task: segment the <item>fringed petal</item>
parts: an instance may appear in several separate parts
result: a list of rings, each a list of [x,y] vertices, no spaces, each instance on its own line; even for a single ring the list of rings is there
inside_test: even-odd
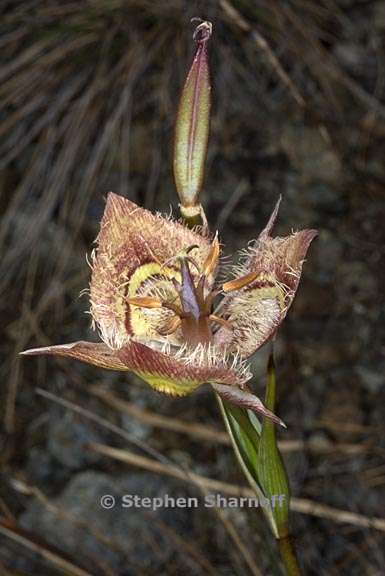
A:
[[[135,297],[143,286],[154,278],[159,278],[163,281],[178,277],[178,272],[172,262],[164,267],[163,264],[192,245],[197,245],[193,255],[199,265],[203,265],[210,249],[209,239],[175,221],[153,214],[121,196],[109,192],[97,242],[97,248],[93,257],[93,269],[90,287],[91,313],[100,330],[103,340],[112,348],[119,348],[128,341],[131,334],[141,330],[145,333],[146,325],[140,317],[140,312],[137,312],[136,324],[131,322],[129,307],[126,302],[126,296]]]
[[[176,396],[182,396],[188,394],[202,384],[214,382],[226,384],[226,388],[230,386],[243,387],[251,375],[244,363],[234,358],[231,363],[228,358],[211,347],[198,346],[194,351],[184,349],[171,353],[167,353],[152,348],[141,343],[132,340],[117,351],[112,350],[103,343],[94,343],[82,341],[66,344],[32,349],[24,351],[21,355],[51,355],[72,358],[98,367],[120,371],[131,371],[147,382],[151,387],[160,392]]]
[[[278,289],[270,286],[260,287],[247,290],[242,290],[233,297],[225,299],[225,312],[228,322],[233,326],[231,331],[221,327],[214,336],[215,341],[218,346],[224,346],[234,353],[238,353],[244,358],[248,358],[268,340],[274,333],[284,318],[284,311],[282,301],[282,296]]]
[[[215,349],[202,346],[193,351],[182,349],[175,353],[165,353],[133,340],[117,352],[120,359],[128,368],[142,378],[156,390],[171,395],[182,396],[191,392],[199,386],[205,383],[216,382],[236,386],[244,386],[245,382],[251,377],[244,363],[235,361],[231,363],[222,355],[217,353]]]
[[[241,264],[235,268],[235,279],[227,284],[232,291],[226,295],[221,305],[221,313],[233,326],[233,334],[220,329],[215,336],[216,344],[229,346],[232,351],[238,350],[243,357],[248,357],[265,343],[274,333],[283,320],[294,298],[300,280],[303,262],[311,242],[317,234],[317,230],[303,230],[282,238],[272,238],[270,234],[278,214],[279,200],[265,228],[257,239],[242,255]]]

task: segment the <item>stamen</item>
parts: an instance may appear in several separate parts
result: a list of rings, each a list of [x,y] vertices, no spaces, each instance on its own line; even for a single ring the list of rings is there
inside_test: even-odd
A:
[[[259,272],[255,271],[245,275],[245,276],[226,282],[222,287],[223,292],[227,293],[233,291],[238,290],[250,284],[259,276]]]
[[[172,303],[168,302],[163,302],[161,306],[172,311],[178,316],[181,318],[185,317],[184,316],[184,313],[182,309],[178,306]]]
[[[191,245],[163,263],[162,267],[178,262],[180,275],[179,281],[173,275],[170,280],[180,301],[180,305],[176,305],[173,301],[164,301],[161,295],[157,298],[144,296],[128,298],[127,303],[134,306],[151,309],[165,308],[174,312],[175,317],[160,319],[156,330],[160,336],[166,336],[172,334],[180,327],[184,341],[190,346],[195,346],[199,344],[209,344],[212,340],[212,332],[210,324],[210,320],[225,327],[229,330],[233,330],[230,322],[215,315],[210,315],[213,305],[213,300],[220,291],[214,290],[205,295],[205,284],[208,276],[213,276],[218,263],[220,251],[219,243],[216,235],[210,246],[208,254],[202,267],[189,254],[199,246]],[[198,273],[198,281],[196,284],[196,276],[191,273],[190,265],[194,266]]]
[[[144,308],[153,309],[166,308],[174,312],[178,317],[183,317],[183,312],[178,306],[173,304],[169,302],[163,302],[155,298],[147,297],[135,297],[131,298],[126,298],[127,303],[136,306]]]
[[[209,317],[209,318],[211,321],[221,325],[231,331],[233,330],[233,326],[231,322],[213,314],[212,313]]]
[[[207,296],[205,300],[205,308],[206,312],[208,312],[212,309],[214,300],[221,292],[221,290],[219,289],[214,289],[216,290],[212,290]]]
[[[160,335],[165,336],[173,334],[180,326],[181,324],[181,320],[178,316],[174,316],[163,328],[158,328],[157,331]]]
[[[203,265],[202,270],[202,274],[206,277],[213,273],[218,263],[219,256],[220,252],[219,241],[218,243],[217,232],[211,245],[209,253]]]
[[[199,246],[197,245],[192,245],[182,250],[177,254],[173,256],[168,259],[162,264],[161,269],[172,264],[176,261],[181,261],[182,259],[186,259],[190,260],[193,265],[200,271],[199,267],[194,259],[187,255],[194,249],[199,248]]]
[[[161,301],[155,298],[147,297],[134,297],[132,298],[128,298],[126,299],[127,303],[132,305],[135,306],[152,309],[155,308],[161,308],[163,304]]]

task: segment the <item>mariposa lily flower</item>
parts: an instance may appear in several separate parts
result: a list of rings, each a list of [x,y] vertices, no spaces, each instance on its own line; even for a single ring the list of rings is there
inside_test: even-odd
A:
[[[181,396],[191,392],[204,383],[209,383],[224,398],[253,410],[280,422],[248,388],[247,383],[251,376],[247,361],[253,353],[272,337],[283,320],[292,302],[299,283],[303,261],[316,230],[304,230],[282,237],[272,238],[271,233],[278,212],[279,200],[263,232],[241,253],[240,262],[232,270],[230,279],[221,286],[217,280],[222,254],[217,234],[211,236],[206,228],[191,229],[181,223],[151,212],[116,194],[109,193],[95,250],[92,256],[92,275],[90,285],[91,315],[103,342],[96,343],[83,341],[28,350],[23,354],[32,355],[46,354],[69,357],[107,369],[133,372],[160,392]]]

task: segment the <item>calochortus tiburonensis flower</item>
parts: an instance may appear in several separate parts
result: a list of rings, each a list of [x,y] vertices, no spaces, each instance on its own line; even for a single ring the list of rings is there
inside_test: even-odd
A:
[[[80,341],[73,343],[29,350],[23,353],[30,355],[47,354],[70,357],[104,368],[133,372],[145,380],[156,390],[173,395],[186,395],[205,383],[210,383],[222,397],[279,421],[247,387],[251,375],[246,360],[275,334],[292,302],[299,283],[303,261],[316,230],[304,230],[282,237],[272,237],[271,232],[278,213],[279,201],[266,226],[257,238],[240,255],[240,262],[232,268],[229,280],[221,285],[217,281],[221,260],[221,248],[217,234],[210,234],[205,227],[190,228],[170,218],[151,213],[119,195],[109,193],[95,252],[92,257],[92,275],[90,285],[90,313],[103,341],[98,343]]]
[[[174,156],[174,175],[182,216],[189,225],[149,212],[117,194],[109,193],[93,259],[90,289],[91,315],[102,339],[101,343],[81,342],[28,350],[24,354],[48,354],[71,357],[98,366],[114,370],[131,371],[143,378],[156,390],[174,395],[185,395],[205,383],[211,384],[222,397],[280,422],[246,386],[251,375],[246,360],[273,335],[284,318],[296,292],[306,251],[317,232],[304,230],[283,238],[272,238],[271,232],[278,213],[279,201],[268,223],[257,239],[243,252],[228,281],[221,285],[217,281],[221,258],[221,249],[217,234],[210,234],[199,197],[202,184],[208,137],[211,90],[208,63],[207,45],[212,33],[211,22],[201,21],[194,33],[197,48],[182,94],[176,120]],[[190,227],[199,220],[204,226]]]

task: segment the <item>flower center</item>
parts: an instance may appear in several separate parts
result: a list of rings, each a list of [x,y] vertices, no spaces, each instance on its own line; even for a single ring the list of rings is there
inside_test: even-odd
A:
[[[181,253],[164,263],[163,267],[167,266],[172,262],[178,261],[180,270],[180,282],[175,277],[169,278],[179,298],[179,303],[166,301],[161,298],[147,297],[143,296],[128,298],[127,302],[131,305],[149,309],[163,308],[171,311],[175,314],[165,322],[162,326],[157,328],[157,332],[162,336],[170,335],[180,328],[184,342],[193,347],[199,344],[209,344],[213,339],[212,322],[231,328],[229,322],[212,314],[213,301],[219,291],[209,289],[218,263],[219,255],[219,244],[216,237],[201,269],[190,253],[197,246],[191,246]],[[193,266],[198,272],[198,278],[191,272]]]
[[[174,276],[169,276],[168,281],[176,293],[175,299],[166,298],[149,296],[128,297],[126,301],[130,305],[148,309],[163,309],[173,313],[170,318],[169,314],[159,322],[159,317],[155,330],[159,335],[164,337],[173,334],[180,328],[184,342],[193,348],[199,344],[210,344],[213,340],[213,323],[219,324],[229,330],[233,330],[232,322],[212,313],[214,299],[220,292],[227,293],[241,290],[250,286],[261,276],[259,271],[251,272],[242,277],[231,280],[222,285],[221,290],[212,290],[211,288],[218,263],[220,250],[218,240],[215,236],[206,259],[201,268],[190,254],[197,246],[192,246],[163,263],[161,267],[165,270],[172,262],[175,267],[175,261],[179,264],[178,279]],[[195,268],[198,274],[192,274],[191,267]]]

